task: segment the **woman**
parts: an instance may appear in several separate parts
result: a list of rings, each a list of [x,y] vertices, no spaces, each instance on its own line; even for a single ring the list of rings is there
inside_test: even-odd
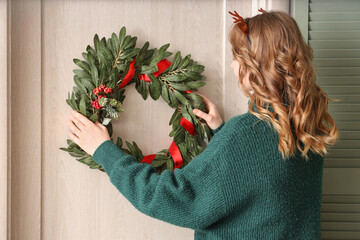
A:
[[[150,164],[139,164],[133,156],[125,154],[112,142],[105,127],[98,122],[93,123],[81,114],[75,111],[68,123],[73,133],[69,132],[71,139],[92,156],[94,161],[103,166],[112,183],[138,210],[147,215],[178,226],[194,229],[195,240],[210,239],[320,239],[320,217],[323,161],[327,150],[325,145],[333,145],[338,136],[338,131],[334,121],[327,111],[329,97],[316,85],[314,70],[312,63],[312,50],[304,41],[297,25],[293,18],[285,12],[276,11],[262,12],[264,13],[234,24],[228,34],[234,59],[231,66],[242,90],[249,99],[249,112],[231,118],[225,123],[221,118],[214,104],[204,97],[210,112],[206,113],[194,108],[194,114],[206,120],[214,135],[205,150],[182,169],[177,169],[173,172],[165,171],[159,176]],[[331,125],[324,125],[324,121]]]

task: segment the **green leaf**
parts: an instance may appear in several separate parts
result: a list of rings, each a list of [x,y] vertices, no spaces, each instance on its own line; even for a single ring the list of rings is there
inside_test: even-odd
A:
[[[125,38],[124,45],[122,49],[125,50],[132,47],[136,45],[137,37],[135,36],[136,37],[132,37],[128,36],[131,38]]]
[[[178,106],[178,104],[179,104],[177,99],[174,93],[170,90],[169,93],[170,100],[171,104],[171,108],[172,106],[173,108]]]
[[[119,42],[120,49],[123,44],[126,34],[126,28],[127,27],[123,26],[120,31],[119,34],[119,41],[120,43]]]
[[[135,67],[137,67],[141,65],[143,65],[143,59],[144,59],[147,52],[147,50],[149,46],[149,42],[147,41],[141,49],[140,53],[139,54],[136,58]]]
[[[190,62],[191,58],[191,54],[187,54],[189,55],[186,55],[182,61],[180,63],[178,67],[178,69],[182,69],[186,67]]]
[[[198,127],[198,132],[200,132],[200,138],[203,139],[205,138],[205,134],[204,129],[202,126],[202,124],[199,124]]]
[[[95,86],[92,81],[92,78],[82,78],[81,81],[83,85],[87,88],[89,92],[92,92],[95,87]]]
[[[73,148],[73,147],[77,146],[77,144],[71,140],[69,139],[67,139],[67,142],[69,146],[69,148]]]
[[[176,97],[179,101],[185,105],[188,104],[188,100],[178,91],[174,89],[174,93]]]
[[[71,108],[74,109],[74,108],[71,103],[71,100],[70,99],[66,99],[66,101]]]
[[[156,100],[160,97],[161,91],[161,84],[157,77],[156,77],[152,74],[148,74],[149,79],[150,77],[151,82],[149,84],[149,90],[151,97],[155,100]]]
[[[157,65],[157,63],[161,61],[164,58],[166,49],[170,46],[170,43],[166,44],[162,46],[161,46],[156,55],[151,61],[149,65]]]
[[[183,144],[188,141],[186,141],[188,138],[186,134],[185,136],[185,141],[181,144],[178,145],[178,147],[182,155],[182,156],[186,156],[184,155],[187,154],[187,149],[186,144]]]
[[[186,131],[181,125],[178,129],[180,130],[176,131],[173,139],[176,144],[178,145],[183,142],[184,142],[185,138],[185,131]]]
[[[162,90],[161,94],[162,98],[166,101],[165,102],[169,103],[169,89],[166,83],[162,84]]]
[[[141,80],[139,86],[136,88],[138,92],[142,95],[143,99],[146,100],[147,98],[147,94],[148,96],[147,92],[146,85],[145,81]]]
[[[136,151],[134,147],[127,141],[126,140],[126,144],[131,153],[131,155],[136,156]]]
[[[73,61],[76,65],[83,69],[87,71],[87,73],[90,73],[91,72],[90,67],[87,63],[78,59],[74,58]]]
[[[174,112],[175,113],[173,113],[171,118],[169,122],[169,125],[172,125],[177,116],[181,114],[180,113],[176,108]]]
[[[72,152],[72,150],[70,149],[61,147],[61,148],[58,149],[68,152]]]
[[[167,58],[173,54],[172,52],[167,52],[169,51],[165,52],[164,58]]]
[[[187,67],[188,70],[198,72],[200,73],[203,72],[205,67],[202,65],[194,65]]]
[[[95,85],[95,86],[99,86],[99,81],[98,70],[96,66],[94,65],[92,65],[91,68],[91,76]]]
[[[79,111],[75,98],[75,95],[73,91],[72,93],[71,100],[72,106],[73,106],[75,110]]]
[[[81,98],[79,105],[80,110],[80,114],[81,112],[85,117],[86,115],[86,95],[82,95]]]
[[[183,117],[192,123],[193,123],[193,121],[190,115],[186,105],[180,105],[182,106],[181,109],[182,117]]]
[[[168,157],[162,154],[156,154],[156,157],[155,155],[154,160],[165,160],[170,159]],[[163,150],[158,152],[161,153],[159,152],[169,151],[166,149]]]
[[[91,156],[86,156],[82,158],[81,157],[81,161],[86,164],[90,166],[93,166],[95,162],[93,161]],[[79,160],[78,158],[77,160]]]
[[[166,168],[170,170],[171,171],[173,171],[174,167],[174,163],[172,159],[168,159],[166,162]]]
[[[81,91],[82,92],[85,94],[87,94],[87,90],[86,89],[83,85],[81,81],[78,77],[74,76],[74,81],[77,86]]]
[[[129,44],[130,40],[131,40],[131,36],[130,35],[126,35],[121,45],[120,44],[120,49],[123,50],[125,50],[124,46]]]
[[[164,45],[159,48],[159,52],[164,52],[169,48],[170,44],[171,43],[168,43]]]
[[[170,86],[175,89],[177,90],[184,91],[192,89],[186,84],[174,83],[173,83],[174,82],[170,83]]]
[[[206,85],[206,82],[200,81],[192,81],[190,82],[186,82],[186,85],[189,87],[193,89],[194,88],[198,88],[202,87]]]
[[[173,128],[171,132],[169,134],[170,137],[173,137],[177,130],[177,128]]]
[[[161,160],[159,159],[155,159],[155,157],[151,163],[151,166],[155,167],[159,167],[165,163],[167,162],[168,158],[166,159]]]
[[[141,67],[141,73],[146,74],[148,74],[153,73],[158,71],[158,69],[157,65],[153,66],[148,65],[144,65],[142,66]]]
[[[84,154],[72,153],[74,152],[69,152],[69,154],[73,157],[82,157],[83,155]]]
[[[99,44],[99,48],[101,45],[102,47],[106,47],[106,39],[107,38],[103,37],[100,42]]]
[[[152,83],[157,87],[161,87],[161,83],[157,77],[156,77],[152,74],[147,74],[150,80],[151,80],[151,84]]]
[[[112,54],[110,49],[107,47],[103,45],[100,45],[100,53],[105,57],[107,61],[106,60],[107,64],[109,62],[113,62],[114,60],[114,58]]]
[[[149,93],[152,99],[156,100],[160,97],[161,91],[161,85],[158,87],[156,87],[153,83],[149,83],[148,88],[149,86]]]
[[[124,50],[122,54],[120,55],[120,59],[127,59],[125,58],[133,57],[139,53],[141,49],[139,48],[133,48],[135,49],[129,48],[131,49]]]
[[[120,148],[122,148],[123,143],[121,138],[119,136],[117,139],[116,145]]]
[[[107,125],[106,125],[108,132],[110,136],[111,137],[113,133],[113,129],[112,122],[111,122]]]
[[[163,79],[170,81],[177,82],[185,80],[188,78],[186,75],[180,74],[171,74],[173,75],[168,75]]]
[[[98,57],[99,61],[101,65],[99,66],[105,66],[105,68],[108,68],[109,66],[110,61],[107,59],[105,55],[102,51],[103,50],[99,50]],[[102,73],[100,69],[100,74]]]
[[[140,158],[143,158],[143,155],[141,150],[135,142],[133,140],[133,145],[135,149],[138,154],[137,156]]]
[[[189,97],[190,98],[192,102],[197,103],[201,103],[203,101],[203,97],[197,94],[193,93],[186,93],[186,97]]]
[[[85,71],[80,69],[74,69],[73,71],[78,77],[83,78],[91,77],[91,75]]]
[[[99,41],[100,43],[99,38],[97,34],[95,34],[94,39],[94,45],[96,53],[98,53],[99,47]]]
[[[188,106],[188,112],[190,115],[192,119],[192,121],[195,125],[199,123],[196,122],[198,122],[197,117],[193,112],[193,108],[190,106]]]
[[[89,64],[90,64],[90,67],[95,65],[95,61],[96,62],[94,54],[90,52],[88,52],[87,56]]]
[[[76,95],[80,95],[81,93],[80,89],[78,87],[74,86],[73,87],[73,91],[75,94]]]
[[[181,53],[179,50],[174,56],[173,61],[170,67],[170,71],[175,70],[181,61]]]
[[[99,36],[96,34],[95,33],[94,39],[94,43],[95,51],[97,52],[99,48],[99,41],[100,43]]]
[[[119,41],[118,36],[114,33],[112,33],[112,38],[111,36],[112,43],[113,51],[115,54],[116,56],[119,50]]]
[[[97,113],[95,113],[91,115],[90,120],[94,123],[98,120],[98,116]]]
[[[203,124],[205,125],[202,125],[207,136],[208,141],[210,141],[211,137],[211,131],[208,125],[207,124]]]
[[[202,79],[202,75],[198,73],[194,72],[185,72],[184,75],[185,73],[186,77],[192,80],[198,80]]]
[[[146,100],[148,96],[148,92],[145,81],[141,81],[143,86],[141,90],[141,94],[144,100]]]
[[[86,50],[87,52],[92,54],[94,56],[98,55],[97,54],[95,50],[89,45],[86,47]]]
[[[88,57],[86,52],[83,52],[82,55],[84,59],[88,62]]]
[[[83,150],[76,148],[78,147],[73,147],[75,148],[72,148],[72,151],[75,153],[84,155],[85,152]]]

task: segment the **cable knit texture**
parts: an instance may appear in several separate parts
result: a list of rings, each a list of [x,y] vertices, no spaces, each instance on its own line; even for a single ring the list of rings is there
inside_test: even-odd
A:
[[[134,157],[123,152],[110,140],[104,141],[96,150],[93,155],[93,160],[103,166],[111,182],[130,202],[136,209],[149,216],[182,227],[194,229],[194,240],[219,240],[290,239],[309,240],[320,239],[320,217],[322,185],[323,163],[325,157],[309,152],[309,162],[302,158],[300,152],[288,159],[283,160],[278,149],[278,134],[267,122],[261,121],[249,112],[233,117],[212,131],[213,137],[203,152],[197,156],[183,169],[165,170],[161,175],[157,174],[152,166],[146,163],[138,163]],[[271,105],[269,110],[273,111]]]

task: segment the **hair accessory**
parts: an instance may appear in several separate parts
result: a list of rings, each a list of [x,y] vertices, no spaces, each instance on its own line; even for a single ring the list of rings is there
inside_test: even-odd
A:
[[[247,35],[249,34],[248,29],[247,23],[245,21],[238,13],[234,10],[235,13],[231,13],[229,10],[229,13],[235,17],[232,18],[236,21],[233,22],[238,24],[237,25],[241,31],[245,33]]]
[[[257,10],[261,12],[263,13],[266,13],[266,11],[261,8]]]
[[[232,18],[236,21],[233,22],[238,24],[237,25],[242,32],[246,35],[251,45],[251,41],[249,37],[249,32],[247,22],[234,10],[235,13],[228,12],[235,17]],[[266,13],[266,11],[261,8],[260,8],[257,10],[263,13]]]

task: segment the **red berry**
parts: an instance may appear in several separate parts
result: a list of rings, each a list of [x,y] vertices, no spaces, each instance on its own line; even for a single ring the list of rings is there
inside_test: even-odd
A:
[[[103,91],[105,89],[105,85],[103,84],[101,84],[100,89],[100,91]]]
[[[95,88],[93,91],[93,92],[96,96],[100,91],[100,89],[99,88]]]
[[[108,87],[107,86],[104,90],[105,93],[110,93],[114,91],[112,88]]]
[[[94,100],[93,102],[92,100],[92,105],[95,109],[99,109],[103,108],[99,105],[98,100]]]

